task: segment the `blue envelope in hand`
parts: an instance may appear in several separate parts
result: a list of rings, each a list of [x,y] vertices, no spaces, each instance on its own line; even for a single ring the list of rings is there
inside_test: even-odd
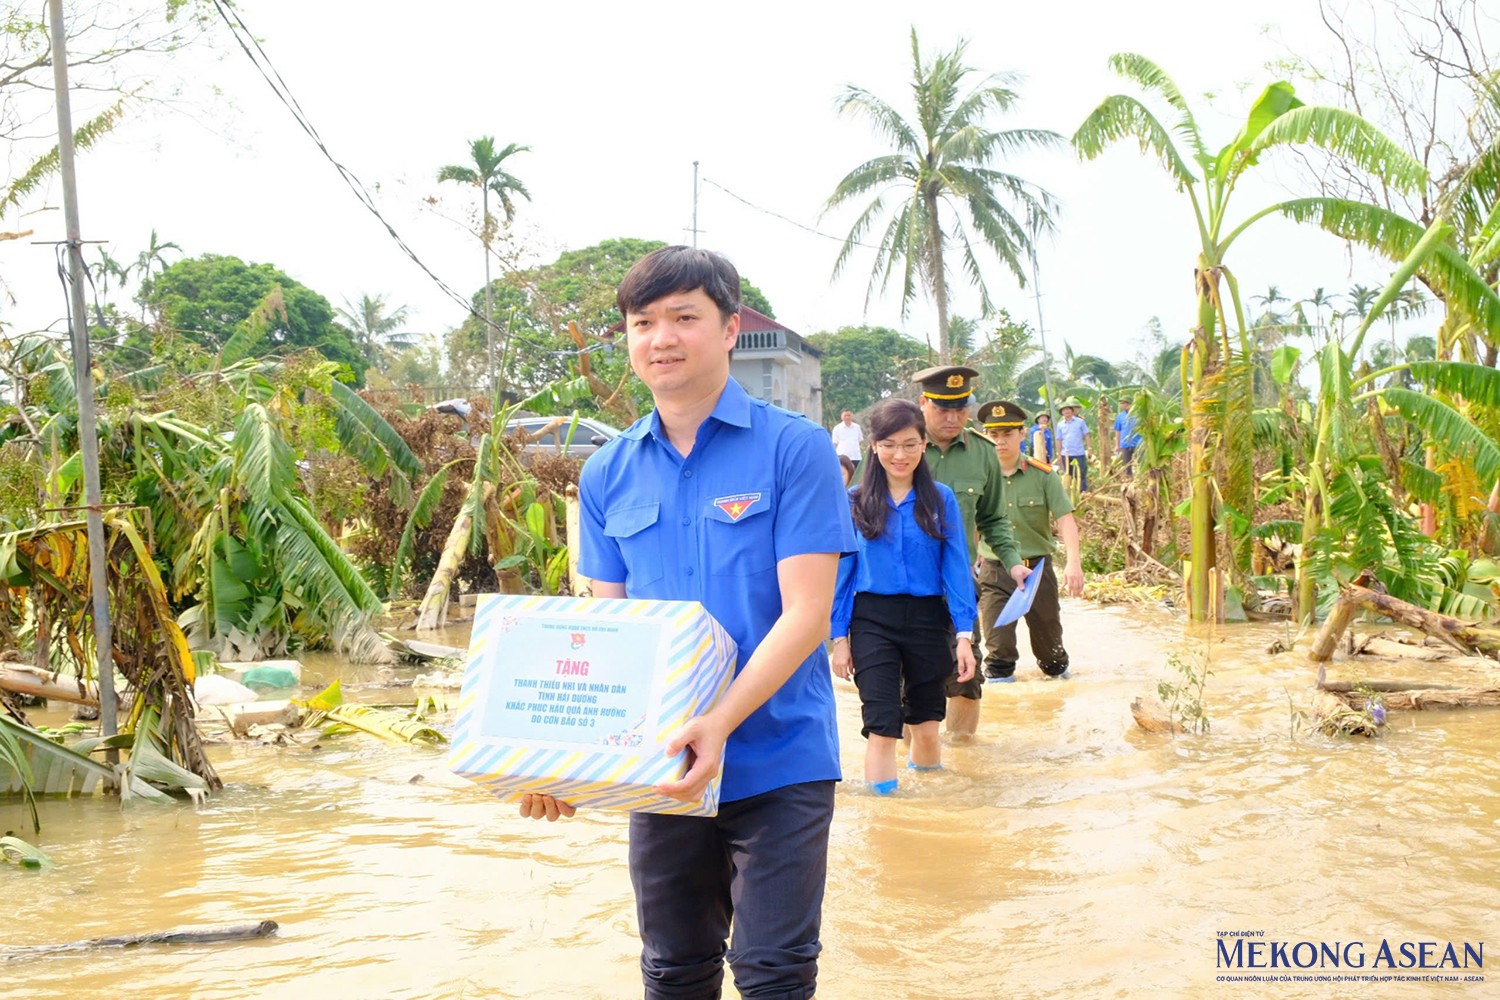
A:
[[[996,627],[1004,626],[1015,622],[1028,612],[1033,603],[1040,584],[1045,558],[1040,558],[1023,584],[1014,591],[1004,607],[996,622]]]

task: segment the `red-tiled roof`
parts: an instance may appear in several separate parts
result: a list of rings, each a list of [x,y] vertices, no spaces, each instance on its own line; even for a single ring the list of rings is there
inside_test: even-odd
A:
[[[774,331],[795,332],[786,326],[747,305],[742,304],[740,311],[740,329],[742,333],[749,332]]]

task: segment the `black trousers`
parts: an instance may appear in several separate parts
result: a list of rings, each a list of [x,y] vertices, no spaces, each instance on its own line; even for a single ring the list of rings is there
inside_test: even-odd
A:
[[[739,993],[748,1000],[807,1000],[816,994],[817,962],[835,781],[819,781],[785,786],[751,798],[722,803],[715,818],[633,813],[630,817],[629,868],[636,896],[645,1000],[720,1000],[726,953]]]
[[[980,589],[979,604],[985,639],[984,672],[986,676],[1012,676],[1018,658],[1017,623],[1001,626],[994,625],[1004,606],[1016,588],[1014,581],[997,560],[983,559],[979,580]],[[1063,632],[1060,618],[1059,591],[1054,569],[1054,558],[1048,558],[1041,572],[1042,578],[1031,608],[1023,618],[1027,625],[1031,650],[1043,673],[1057,677],[1068,669],[1069,659],[1063,644]],[[1028,558],[1027,565],[1032,566],[1037,560]]]
[[[945,681],[956,669],[956,640],[946,599],[939,596],[884,595],[860,592],[855,598],[849,632],[850,652],[854,666],[854,679],[862,701],[862,734],[900,738],[904,723],[913,724],[942,720],[946,716]]]

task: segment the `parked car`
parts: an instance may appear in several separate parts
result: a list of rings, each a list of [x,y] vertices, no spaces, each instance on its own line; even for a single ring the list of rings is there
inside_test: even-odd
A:
[[[523,445],[522,454],[564,454],[585,459],[618,434],[618,430],[592,418],[579,417],[575,428],[569,419],[528,415],[514,418],[506,423],[505,432],[508,437],[522,430],[528,435],[541,435]]]

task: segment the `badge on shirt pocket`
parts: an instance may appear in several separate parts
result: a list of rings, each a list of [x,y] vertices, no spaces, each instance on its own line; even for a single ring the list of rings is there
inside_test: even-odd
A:
[[[714,497],[707,510],[709,572],[736,575],[758,574],[775,568],[775,551],[772,530],[773,519],[765,516],[772,510],[769,497],[762,492],[744,492]]]

